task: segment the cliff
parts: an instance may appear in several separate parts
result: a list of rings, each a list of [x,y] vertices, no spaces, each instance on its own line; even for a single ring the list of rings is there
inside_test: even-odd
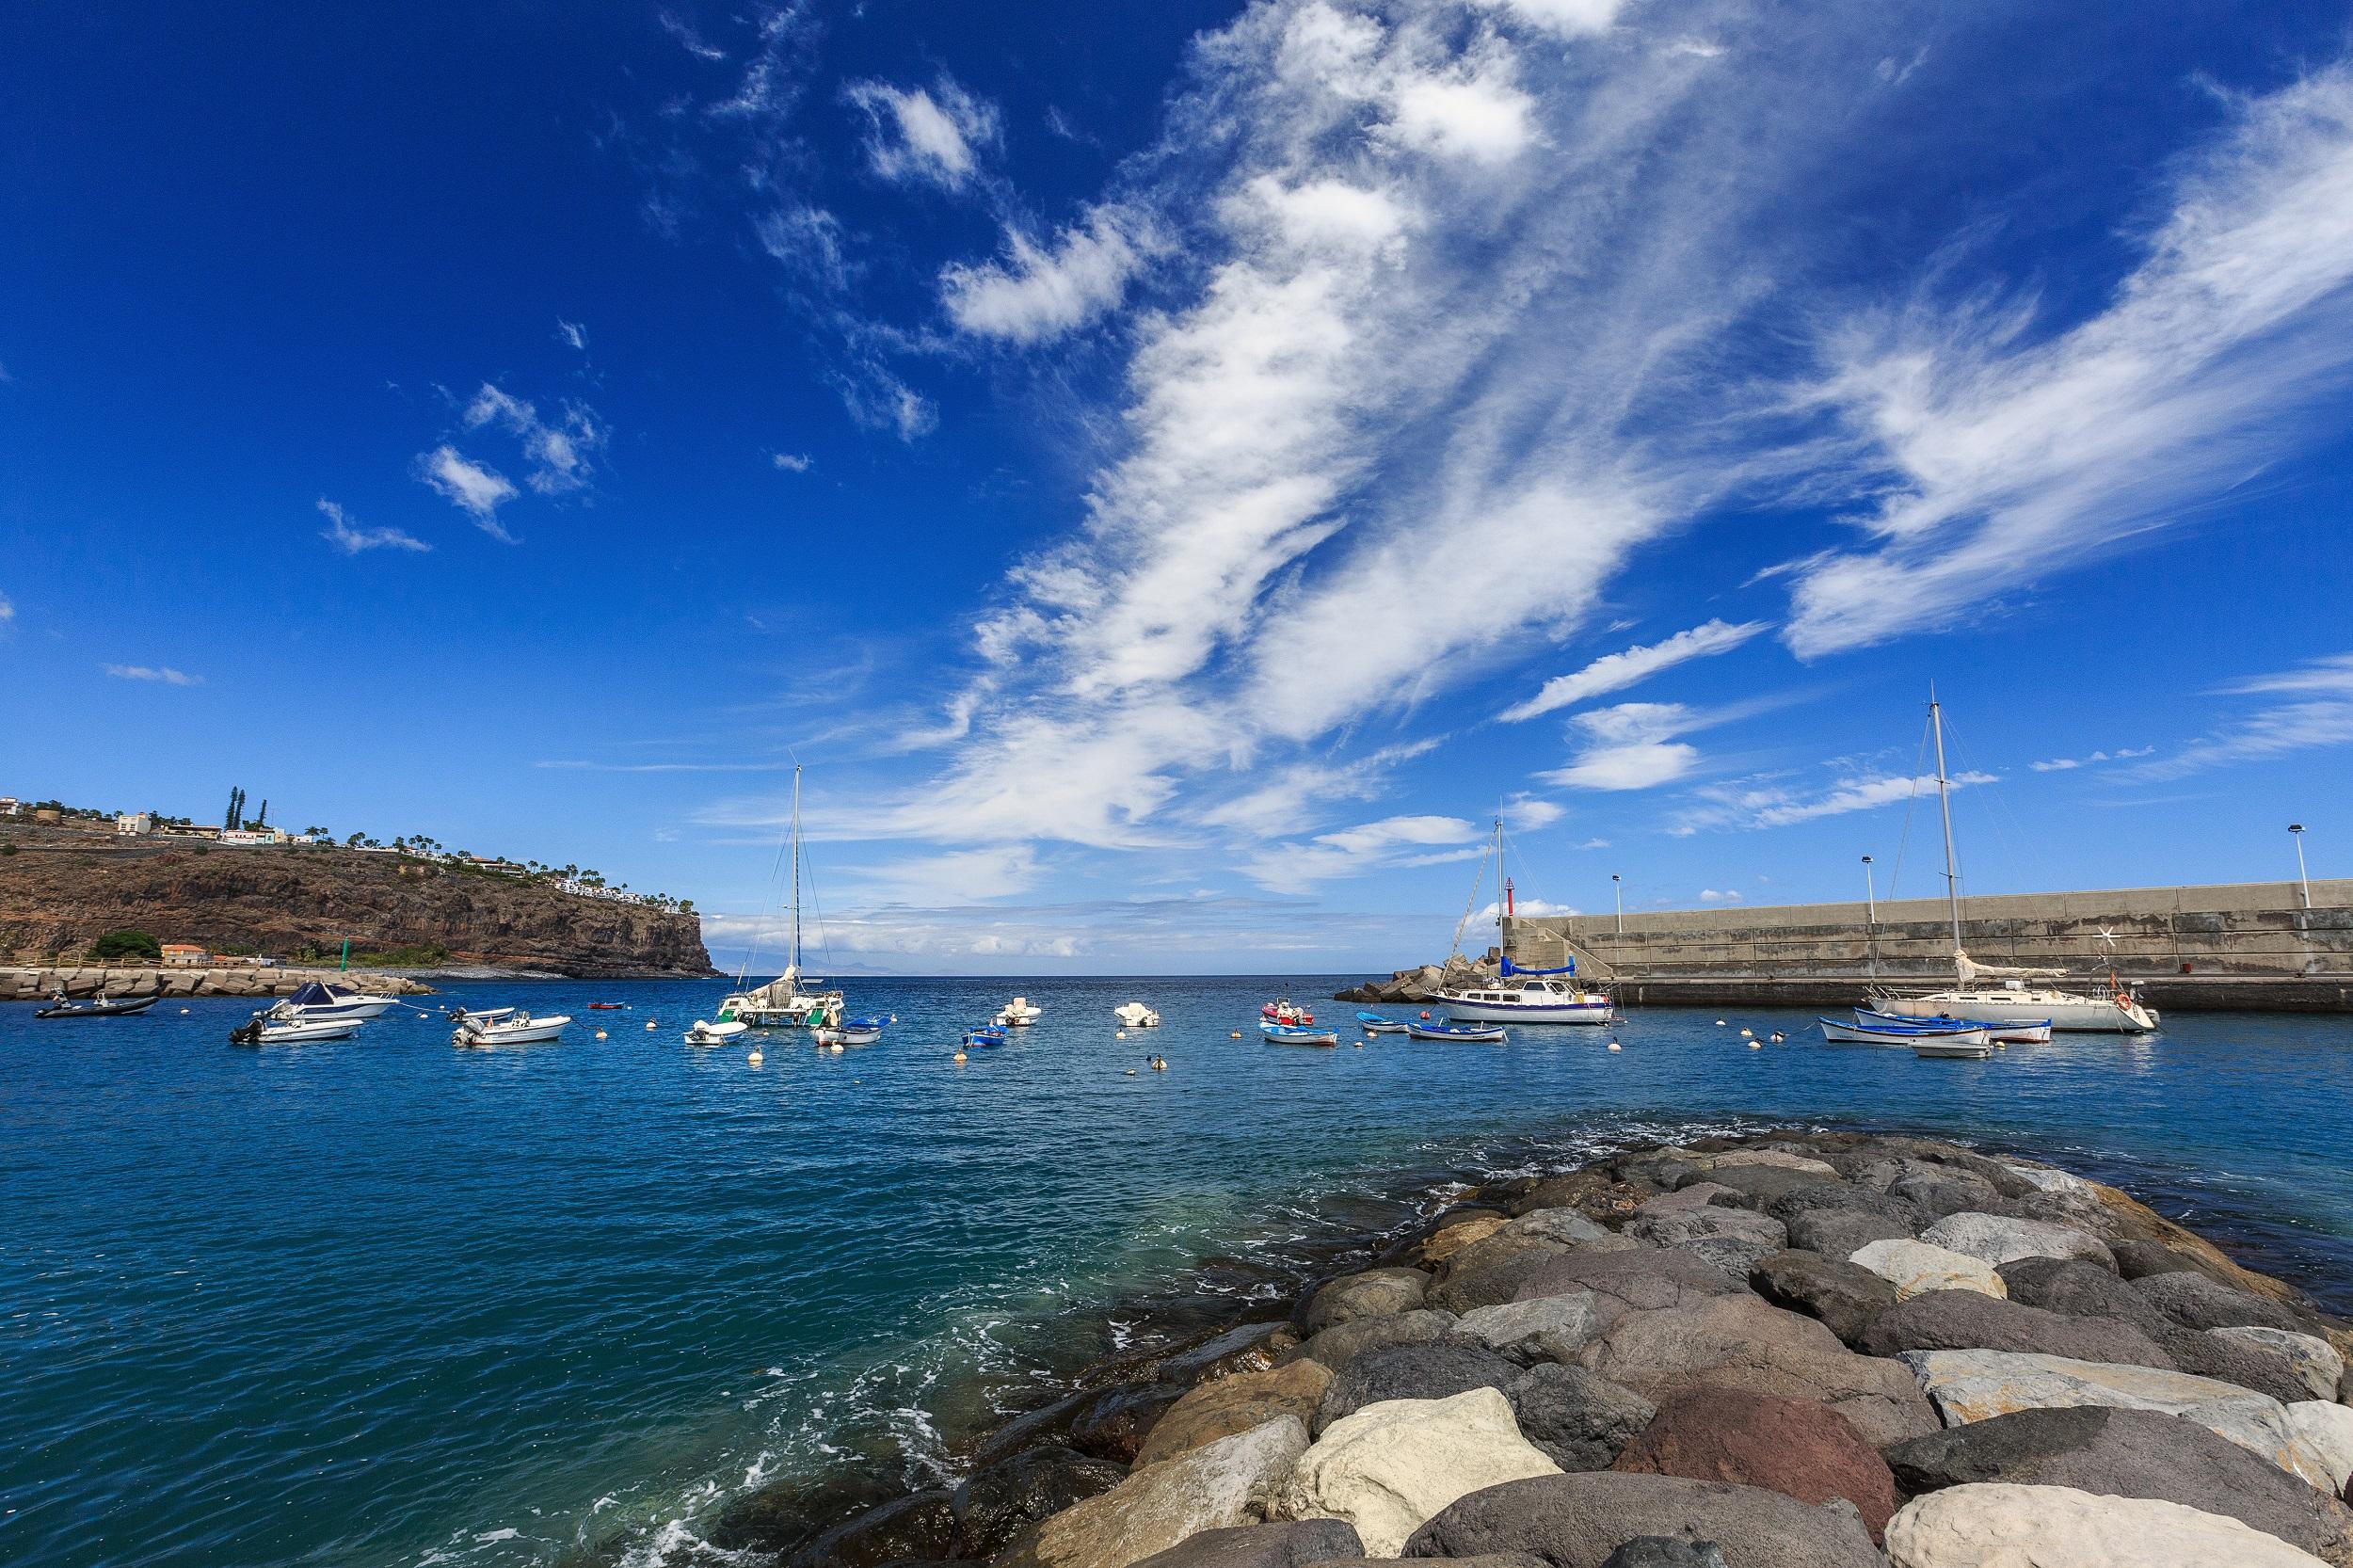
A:
[[[446,950],[445,964],[528,968],[584,978],[665,978],[713,974],[696,915],[674,910],[568,893],[546,882],[335,848],[306,846],[228,847],[153,838],[123,839],[54,827],[0,826],[0,949],[33,960],[53,952],[77,954],[108,930],[132,926],[164,940],[284,957],[308,950],[333,954],[347,938],[355,952],[425,947]]]

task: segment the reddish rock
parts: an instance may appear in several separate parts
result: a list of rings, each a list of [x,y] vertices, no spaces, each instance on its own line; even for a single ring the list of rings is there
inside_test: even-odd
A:
[[[1835,1496],[1853,1503],[1876,1543],[1897,1508],[1896,1485],[1888,1465],[1843,1416],[1819,1403],[1728,1389],[1700,1389],[1670,1400],[1611,1466],[1619,1472],[1657,1474],[1765,1488],[1817,1506]]]

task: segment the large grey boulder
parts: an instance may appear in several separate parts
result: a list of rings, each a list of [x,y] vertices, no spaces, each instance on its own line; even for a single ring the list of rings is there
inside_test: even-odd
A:
[[[1532,1368],[1506,1389],[1521,1433],[1563,1470],[1606,1470],[1656,1416],[1656,1405],[1633,1391],[1578,1367],[1545,1364]]]
[[[1626,1542],[1606,1559],[1600,1568],[1728,1568],[1721,1547],[1714,1542],[1689,1542],[1669,1537],[1644,1536]]]
[[[2295,1362],[2281,1350],[2263,1344],[2231,1336],[2231,1331],[2202,1331],[2173,1325],[2160,1339],[2180,1370],[2230,1383],[2286,1402],[2313,1398],[2313,1391]]]
[[[1907,1369],[1895,1362],[1855,1354],[1819,1321],[1783,1310],[1745,1292],[1703,1300],[1692,1305],[1626,1314],[1585,1348],[1578,1357],[1582,1366],[1658,1403],[1694,1388],[1726,1388],[1831,1404],[1875,1446],[1932,1430],[1938,1422]]]
[[[2290,1421],[2286,1405],[2269,1397],[2215,1380],[2148,1368],[2093,1363],[2045,1355],[1971,1350],[1902,1352],[1897,1360],[1916,1373],[1920,1386],[1948,1427],[2029,1409],[2093,1405],[2153,1411],[2192,1420],[2324,1490],[2331,1490],[2325,1464]]]
[[[1406,1547],[1407,1556],[1459,1558],[1480,1553],[1529,1552],[1558,1568],[1601,1568],[1622,1545],[1645,1536],[1717,1544],[1727,1561],[1742,1568],[1882,1568],[1883,1560],[1852,1509],[1815,1508],[1769,1490],[1658,1475],[1582,1472],[1513,1482],[1469,1495],[1449,1507],[1417,1532]]]
[[[1849,1262],[1824,1257],[1812,1252],[1791,1249],[1767,1255],[1751,1266],[1749,1286],[1771,1304],[1816,1318],[1849,1346],[1857,1346],[1874,1319],[1897,1304],[1895,1286],[1881,1276]]]
[[[1610,1246],[1618,1242],[1618,1236],[1576,1208],[1533,1209],[1500,1228],[1514,1236],[1528,1236],[1577,1247],[1597,1245]]]
[[[1362,1352],[1394,1344],[1434,1342],[1447,1336],[1457,1320],[1452,1313],[1428,1309],[1353,1320],[1322,1331],[1277,1357],[1279,1366],[1300,1359],[1313,1359],[1337,1373]]]
[[[1289,1325],[1278,1321],[1240,1325],[1161,1359],[1158,1367],[1162,1379],[1186,1384],[1232,1372],[1261,1370],[1273,1366],[1280,1352],[1298,1341]]]
[[[2260,1349],[2283,1358],[2313,1399],[2332,1400],[2347,1368],[2343,1354],[2329,1341],[2311,1334],[2268,1327],[2234,1326],[2205,1330],[2211,1337]]]
[[[1135,1464],[1145,1466],[1289,1415],[1306,1424],[1314,1418],[1336,1375],[1318,1361],[1305,1359],[1277,1368],[1218,1378],[1191,1389],[1151,1427],[1136,1456]]]
[[[1582,1291],[1471,1309],[1463,1315],[1455,1326],[1453,1337],[1488,1349],[1519,1365],[1528,1366],[1542,1361],[1569,1362],[1600,1328],[1592,1292]]]
[[[2245,1326],[2259,1326],[2297,1332],[2302,1326],[2295,1314],[2274,1303],[2227,1287],[2195,1272],[2147,1275],[2132,1282],[2130,1287],[2159,1310],[2185,1326],[2196,1329]]]
[[[1706,1176],[1708,1182],[1735,1196],[1721,1201],[1736,1202],[1747,1208],[1761,1208],[1794,1192],[1829,1186],[1845,1186],[1843,1179],[1826,1166],[1817,1171],[1768,1164],[1725,1165],[1721,1156]]]
[[[1144,1560],[1137,1568],[1302,1568],[1310,1563],[1344,1560],[1362,1561],[1363,1548],[1355,1530],[1342,1519],[1321,1518],[1235,1527],[1200,1532]]]
[[[2130,1323],[2159,1342],[2178,1324],[2150,1303],[2137,1289],[2105,1270],[2089,1262],[2037,1257],[2019,1260],[1998,1267],[2010,1299],[2031,1306],[2073,1316],[2118,1319]]]
[[[1392,1400],[1370,1405],[1331,1424],[1294,1466],[1282,1490],[1279,1511],[1289,1518],[1334,1517],[1352,1523],[1368,1554],[1395,1554],[1425,1521],[1460,1497],[1495,1485],[1559,1472],[1553,1462],[1521,1437],[1503,1394],[1481,1386],[1442,1400]]]
[[[1921,1232],[1920,1240],[1974,1256],[1995,1266],[2024,1257],[2045,1256],[2084,1260],[2113,1270],[2115,1261],[2106,1245],[2096,1238],[2073,1227],[2046,1222],[1970,1211],[1948,1215]]]
[[[2132,1325],[2117,1319],[2075,1318],[1967,1290],[1936,1290],[1914,1296],[1878,1315],[1857,1348],[1876,1356],[1892,1356],[1901,1352],[1977,1349],[2047,1354],[2095,1362],[2174,1368],[2175,1363],[2153,1339]]]
[[[1421,1306],[1430,1285],[1430,1275],[1414,1269],[1389,1268],[1369,1271],[1332,1281],[1318,1290],[1307,1302],[1300,1322],[1310,1335],[1356,1319],[1407,1312]]]
[[[1012,1543],[1024,1529],[1086,1497],[1108,1490],[1127,1479],[1127,1467],[1107,1461],[1089,1458],[1057,1445],[1027,1450],[975,1472],[956,1488],[952,1500],[958,1543],[964,1556],[990,1558]]]
[[[1336,1375],[1322,1400],[1314,1428],[1318,1432],[1369,1405],[1392,1400],[1428,1400],[1445,1399],[1481,1386],[1501,1390],[1520,1378],[1522,1368],[1483,1346],[1446,1341],[1437,1343],[1393,1345],[1361,1354]]]
[[[1199,1532],[1265,1520],[1283,1481],[1308,1446],[1306,1431],[1295,1417],[1286,1416],[1256,1429],[1207,1445],[1167,1462],[1140,1468],[1115,1487],[1048,1517],[997,1560],[1000,1568],[1127,1568]]]
[[[1634,1251],[1612,1253],[1581,1253],[1545,1264],[1523,1280],[1515,1299],[1524,1301],[1574,1292],[1590,1292],[1598,1320],[1605,1327],[1628,1311],[1652,1310],[1741,1292],[1741,1286],[1709,1264],[1686,1253],[1645,1246]]]
[[[1887,1531],[1889,1568],[2312,1568],[2318,1560],[2233,1518],[2207,1513],[2169,1501],[2097,1496],[2063,1487],[1991,1484],[1960,1486],[1918,1498],[1895,1516]]]
[[[1498,1232],[1463,1250],[1449,1260],[1445,1279],[1430,1292],[1426,1304],[1460,1314],[1481,1306],[1497,1304],[1514,1300],[1523,1282],[1551,1262],[1576,1256],[1574,1247],[1536,1234]]]
[[[2308,1400],[2290,1403],[2285,1408],[2290,1428],[2315,1458],[2340,1496],[2353,1481],[2353,1408],[2333,1401]]]
[[[2153,1411],[2081,1407],[2027,1410],[1918,1437],[1887,1448],[1883,1455],[1902,1490],[1916,1495],[1961,1485],[1992,1482],[2068,1487],[2097,1495],[2162,1499],[2236,1519],[2336,1565],[2353,1561],[2353,1511],[2241,1447],[2193,1422]]]
[[[1899,1301],[1932,1290],[1966,1289],[1995,1297],[2007,1296],[2007,1286],[1993,1267],[1976,1257],[1919,1241],[1886,1240],[1869,1242],[1849,1256],[1849,1261],[1881,1275],[1894,1285]]]
[[[1844,1260],[1872,1242],[1881,1240],[1907,1240],[1913,1239],[1913,1228],[1905,1221],[1866,1209],[1844,1208],[1822,1208],[1802,1210],[1785,1222],[1791,1248],[1811,1251],[1831,1258]]]

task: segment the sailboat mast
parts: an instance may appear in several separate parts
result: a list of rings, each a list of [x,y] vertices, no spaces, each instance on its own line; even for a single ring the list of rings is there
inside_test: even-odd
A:
[[[1503,852],[1503,821],[1499,816],[1495,822],[1495,853],[1497,880],[1496,899],[1497,933],[1497,947],[1499,957],[1506,952],[1506,911],[1505,872]]]
[[[1953,833],[1949,804],[1949,782],[1947,778],[1940,705],[1931,687],[1930,712],[1934,741],[1938,788],[1942,820],[1950,918],[1958,975],[1963,949]]]
[[[793,769],[793,797],[791,838],[792,862],[791,943],[790,972],[797,983],[801,966],[800,869],[801,840],[800,799],[800,766],[796,763]]]

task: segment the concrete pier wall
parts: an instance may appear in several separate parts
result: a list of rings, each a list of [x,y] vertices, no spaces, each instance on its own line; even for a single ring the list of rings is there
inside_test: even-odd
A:
[[[1971,956],[1982,963],[2061,968],[2078,975],[2118,973],[2160,1007],[2353,1011],[2353,879],[2313,881],[2308,910],[2297,883],[2262,883],[1988,896],[1964,901],[1962,940]],[[1514,919],[1509,939],[1515,962],[1548,967],[1574,955],[1584,969],[1613,981],[1625,1002],[1744,1000],[1807,1005],[1844,1004],[1874,981],[1911,984],[1950,980],[1952,937],[1947,906],[1941,899],[1723,909],[1626,913],[1622,928],[1611,914]]]
[[[157,995],[171,997],[215,996],[264,998],[287,996],[312,980],[331,982],[362,993],[400,995],[431,994],[431,987],[402,976],[328,969],[246,967],[0,967],[0,1000],[45,1000],[62,990],[70,999]]]

